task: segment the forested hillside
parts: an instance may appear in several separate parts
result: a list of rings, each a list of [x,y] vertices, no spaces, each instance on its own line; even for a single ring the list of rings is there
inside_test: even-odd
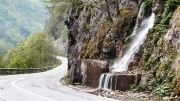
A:
[[[45,24],[45,20],[47,19],[47,12],[44,8],[43,4],[41,0],[0,0],[0,40],[0,54],[4,54],[8,51],[7,50],[17,45],[17,41],[18,42],[25,39],[31,33],[35,31],[42,31]]]
[[[52,65],[58,64],[58,62],[56,58],[54,56],[58,55],[55,53],[57,53],[52,43],[53,39],[52,37],[51,37],[47,34],[43,32],[34,32],[36,33],[32,33],[24,42],[19,43],[17,47],[13,48],[10,50],[8,52],[4,57],[1,57],[0,63],[0,67],[7,68],[37,68],[49,66],[54,66]]]

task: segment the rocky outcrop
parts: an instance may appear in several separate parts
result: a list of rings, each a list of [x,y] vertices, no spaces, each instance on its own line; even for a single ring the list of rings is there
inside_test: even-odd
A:
[[[171,69],[175,71],[175,75],[176,77],[173,82],[172,86],[174,89],[174,91],[176,95],[180,96],[180,84],[179,86],[180,82],[180,75],[179,77],[180,73],[180,57],[178,57],[172,64]]]
[[[172,43],[172,44],[175,48],[177,52],[180,52],[180,16],[179,18],[180,12],[180,7],[179,7],[174,14],[170,22],[170,28],[164,38],[167,41],[165,42],[171,43]],[[180,71],[179,73],[180,69],[180,57],[178,56],[174,61],[171,66],[171,70],[175,71],[175,77],[176,77],[173,82],[172,86],[174,89],[175,94],[179,96],[180,96],[180,89],[179,91],[180,87],[179,85],[180,83]]]
[[[71,84],[77,83],[81,83],[91,87],[98,87],[99,79],[101,73],[106,73],[109,71],[109,67],[105,63],[113,61],[116,57],[120,57],[121,55],[128,46],[127,37],[130,36],[132,30],[135,24],[135,19],[138,12],[139,7],[143,0],[122,0],[117,2],[116,0],[108,1],[109,6],[109,10],[113,21],[109,20],[107,11],[106,2],[101,0],[85,0],[77,4],[79,5],[86,5],[81,8],[74,8],[69,10],[69,15],[65,23],[67,24],[69,31],[68,36],[69,40],[68,45],[68,67],[70,71],[71,76],[70,77]],[[124,91],[129,90],[131,85],[135,83],[140,83],[135,79],[137,79],[134,74],[130,75],[131,74],[119,74],[113,76],[113,80],[112,89],[115,90],[119,90]],[[142,66],[142,59],[145,54],[147,47],[145,44],[139,51],[135,56],[133,60],[129,66],[129,70],[135,71],[136,68]],[[157,13],[162,13],[161,8],[155,9],[159,5],[164,6],[161,1],[153,1],[153,7],[154,7],[153,11]],[[141,84],[147,84],[149,77],[144,76],[144,79],[142,76]],[[142,19],[150,14],[152,10],[150,7],[149,10],[142,15]],[[96,60],[101,60],[108,62],[101,62]],[[117,6],[119,10],[119,15],[117,12]],[[117,5],[118,2],[118,7]]]
[[[66,56],[67,54],[67,41],[63,41],[60,39],[58,39],[54,41],[54,45],[57,49],[59,54],[62,55]]]
[[[130,35],[132,30],[135,23],[135,19],[138,11],[139,6],[142,1],[143,0],[106,0],[108,1],[100,0],[81,0],[76,4],[80,6],[78,7],[74,7],[70,9],[69,8],[67,20],[66,19],[65,23],[68,27],[69,31],[68,36],[69,41],[68,42],[68,53],[67,51],[68,57],[68,67],[72,71],[76,71],[77,65],[73,65],[78,63],[78,60],[85,59],[98,59],[109,62],[116,58],[120,56],[120,55],[127,45],[126,39],[124,39]],[[109,12],[113,20],[114,21],[110,21],[108,20],[109,14],[108,16]],[[106,6],[108,2],[109,7]]]
[[[81,60],[79,60],[76,65],[75,69],[72,69],[71,73],[70,71],[71,75],[71,82],[72,84],[78,82],[86,85],[90,87],[94,87],[94,88],[98,87],[99,82],[99,78],[102,73],[106,73],[109,72],[109,66],[107,62],[103,61],[96,60],[86,59],[88,60],[83,59]]]
[[[178,57],[172,64],[171,69],[174,70],[175,70],[175,74],[178,75],[180,75],[180,57]]]
[[[170,22],[170,24],[171,28],[170,28],[165,36],[166,37],[164,37],[167,42],[172,42],[173,46],[177,49],[178,52],[180,52],[180,7],[179,7],[174,14]]]

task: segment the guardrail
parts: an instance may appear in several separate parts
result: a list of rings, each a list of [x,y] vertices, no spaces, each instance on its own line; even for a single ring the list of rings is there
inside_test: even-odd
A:
[[[0,68],[0,74],[3,75],[17,74],[21,74],[34,73],[42,72],[52,69],[52,66],[47,66],[49,67],[37,68]]]

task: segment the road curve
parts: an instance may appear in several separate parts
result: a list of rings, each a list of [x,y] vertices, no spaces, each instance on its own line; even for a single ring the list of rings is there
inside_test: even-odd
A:
[[[67,59],[62,57],[57,57],[62,60],[62,64],[56,68],[55,69],[40,73],[26,74],[14,75],[4,76],[0,76],[0,101],[116,101],[116,100],[103,97],[97,96],[83,92],[80,92],[68,87],[64,86],[59,83],[61,77],[62,77],[66,74],[67,70]]]

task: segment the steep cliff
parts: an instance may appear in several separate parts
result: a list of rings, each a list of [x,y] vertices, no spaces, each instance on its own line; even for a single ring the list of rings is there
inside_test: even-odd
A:
[[[98,59],[105,60],[109,62],[113,60],[114,58],[118,57],[120,52],[122,52],[128,43],[128,37],[131,33],[135,22],[136,15],[137,15],[140,2],[137,0],[119,0],[107,1],[107,2],[103,0],[84,0],[80,2],[76,5],[83,6],[80,8],[71,8],[69,11],[69,15],[65,23],[67,24],[69,31],[68,35],[69,41],[68,58],[69,62],[68,64],[69,68],[74,68],[74,64],[76,64],[77,60],[80,59]],[[112,22],[110,19],[111,17],[113,20]],[[110,15],[107,14],[110,13]],[[107,6],[108,3],[108,8]]]
[[[131,40],[131,34],[136,21],[135,20],[141,5],[143,1],[144,3],[142,16],[143,17],[139,19],[140,23],[144,18],[149,17],[153,10],[156,15],[154,25],[154,27],[150,30],[146,40],[139,50],[135,55],[132,61],[129,66],[129,70],[136,74],[141,74],[141,82],[134,86],[134,91],[151,91],[154,95],[161,96],[168,96],[172,95],[173,90],[176,91],[176,95],[180,94],[178,90],[179,78],[174,79],[179,76],[177,72],[174,76],[174,70],[179,71],[178,67],[177,67],[172,64],[177,64],[179,60],[178,61],[177,55],[179,51],[179,21],[178,13],[180,8],[176,9],[179,5],[179,0],[164,0],[166,1],[158,0],[107,0],[81,0],[75,3],[68,12],[68,16],[65,22],[68,27],[69,31],[68,36],[69,40],[68,45],[68,67],[72,73],[80,75],[81,73],[78,66],[78,61],[82,59],[90,59],[101,60],[106,61],[110,63],[114,61],[115,59],[120,57],[125,50]],[[172,83],[173,83],[174,88],[171,87]]]

